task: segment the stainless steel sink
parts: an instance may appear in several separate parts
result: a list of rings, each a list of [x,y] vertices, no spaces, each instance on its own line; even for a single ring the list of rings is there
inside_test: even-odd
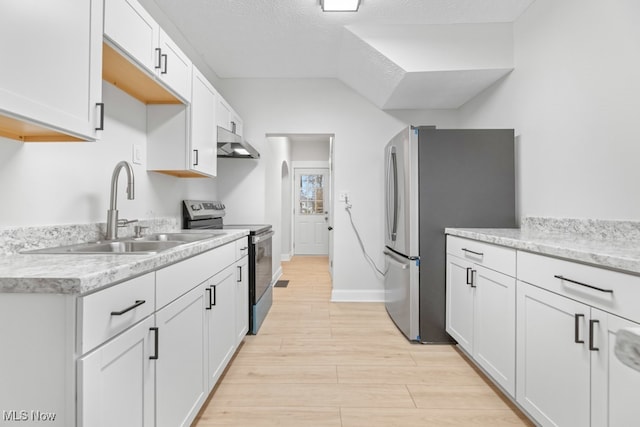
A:
[[[110,241],[83,243],[75,245],[47,248],[22,252],[26,254],[151,254],[166,250],[182,244],[182,242],[172,241],[149,241],[127,240],[121,241]]]
[[[147,235],[137,239],[137,241],[174,242],[182,242],[184,243],[197,241],[206,239],[214,237],[219,235],[223,235],[224,233],[219,232],[215,233],[159,233]]]
[[[27,254],[151,254],[170,249],[174,247],[214,237],[225,233],[158,233],[152,234],[138,238],[126,238],[117,240],[92,242],[27,251],[21,252]]]

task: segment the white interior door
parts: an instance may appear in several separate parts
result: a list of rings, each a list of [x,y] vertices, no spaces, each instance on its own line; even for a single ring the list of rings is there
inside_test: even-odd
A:
[[[328,190],[329,168],[295,168],[294,178],[295,182],[294,193],[295,197],[294,226],[294,253],[298,255],[328,255],[329,221]]]

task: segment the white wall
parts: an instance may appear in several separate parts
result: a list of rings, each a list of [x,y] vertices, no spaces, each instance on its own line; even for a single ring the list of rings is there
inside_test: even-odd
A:
[[[0,138],[0,198],[2,205],[0,212],[0,227],[67,224],[105,222],[109,201],[111,175],[116,164],[122,160],[132,161],[132,146],[138,143],[146,153],[146,106],[108,83],[103,83],[103,99],[105,103],[105,130],[100,141],[80,143],[22,143]],[[180,215],[180,203],[183,198],[216,198],[216,182],[212,179],[180,179],[146,171],[146,165],[133,165],[136,185],[135,200],[126,200],[126,179],[123,172],[119,180],[118,193],[118,206],[121,218],[140,219],[155,217]]]
[[[244,221],[260,222],[269,217],[274,225],[282,223],[280,218],[272,217],[271,205],[280,206],[265,197],[265,176],[268,185],[272,161],[278,165],[276,171],[280,178],[279,164],[266,144],[265,134],[335,134],[334,147],[334,191],[347,190],[351,192],[354,219],[359,228],[368,251],[379,266],[383,266],[383,148],[387,141],[409,123],[402,120],[404,112],[394,112],[393,116],[380,110],[336,79],[224,79],[220,90],[245,121],[244,136],[262,153],[262,158],[253,165],[231,159],[219,162],[218,179],[220,197],[229,208],[227,221],[239,222]],[[334,300],[382,300],[382,283],[363,258],[343,205],[339,204],[334,207]],[[455,123],[454,113],[424,111],[410,115],[414,124],[433,124],[449,127]],[[237,185],[236,180],[242,176],[244,180]]]
[[[318,140],[294,141],[292,145],[292,161],[329,161],[330,152],[329,137],[325,136]]]
[[[460,123],[462,127],[515,127],[518,138],[518,160],[520,180],[520,208],[522,216],[539,216],[639,220],[640,216],[640,166],[640,129],[637,125],[640,108],[640,51],[638,42],[640,38],[640,2],[633,0],[606,2],[598,0],[538,0],[515,22],[515,72],[460,109]]]

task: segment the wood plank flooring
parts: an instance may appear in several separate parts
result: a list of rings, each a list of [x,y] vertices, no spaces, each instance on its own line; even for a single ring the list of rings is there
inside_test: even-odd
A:
[[[243,344],[193,426],[198,427],[322,427],[503,426],[534,426],[506,399],[452,346],[429,346],[409,343],[393,324],[381,303],[330,303],[331,285],[326,257],[305,256],[283,263],[283,279],[290,280],[287,288],[274,288],[274,304],[258,335],[246,337]]]

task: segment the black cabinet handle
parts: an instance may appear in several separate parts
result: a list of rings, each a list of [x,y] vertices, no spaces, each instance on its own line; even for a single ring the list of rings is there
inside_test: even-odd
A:
[[[237,279],[237,282],[242,282],[242,266],[237,266],[237,267],[239,274],[239,279]]]
[[[110,314],[113,316],[119,316],[124,314],[140,306],[146,302],[145,300],[136,300],[134,304],[120,311],[112,311]]]
[[[100,108],[100,116],[99,125],[94,129],[97,130],[104,130],[104,103],[96,103],[96,106]]]
[[[580,339],[580,318],[584,318],[584,314],[574,314],[574,329],[575,327],[574,336],[574,342],[579,344],[583,344],[584,342],[585,341]]]
[[[466,270],[466,284],[471,286],[473,277],[472,276],[472,269],[471,267],[467,267]]]
[[[478,286],[475,284],[477,275],[477,270],[472,270],[471,273],[471,281],[470,285],[472,288],[476,288]]]
[[[589,350],[592,351],[599,351],[599,348],[594,346],[594,326],[595,324],[599,324],[599,320],[590,320],[589,325]]]
[[[161,49],[159,48],[155,48],[155,50],[157,54],[157,62],[155,65],[155,69],[160,69],[161,67],[161,60],[162,56]]]
[[[168,64],[167,54],[162,54],[161,56],[164,61],[164,66],[162,70],[161,69],[161,74],[167,74],[167,70]]]
[[[479,256],[483,256],[483,253],[478,252],[474,251],[464,248],[462,248],[462,251],[473,254]]]
[[[590,285],[570,279],[565,277],[561,275],[554,275],[555,278],[572,283],[592,289],[600,291],[600,292],[611,293],[613,294],[614,291],[610,289],[605,289]]]
[[[152,360],[158,360],[159,356],[159,328],[157,327],[152,327],[149,329],[155,333],[155,334],[154,355],[150,356],[149,359]]]
[[[208,287],[204,290],[208,292],[208,306],[204,308],[207,310],[211,310],[212,306],[212,294],[211,289],[212,288]]]
[[[212,306],[216,306],[216,290],[217,286],[215,285],[210,287],[212,290],[213,302],[209,304]]]
[[[199,161],[198,151],[199,150],[195,149],[193,151],[195,155],[195,161],[193,165],[195,166],[198,165]]]

